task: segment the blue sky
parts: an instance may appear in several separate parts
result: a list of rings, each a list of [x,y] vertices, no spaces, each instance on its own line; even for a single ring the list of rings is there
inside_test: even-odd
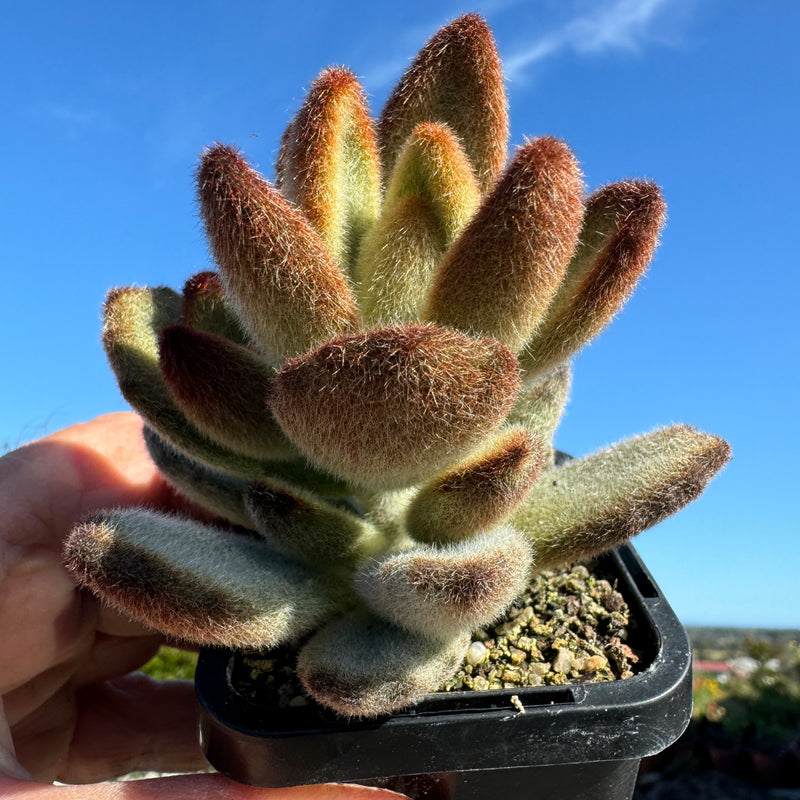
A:
[[[362,76],[376,114],[411,56],[440,25],[467,11],[481,11],[492,26],[506,67],[514,144],[534,135],[553,134],[567,140],[581,160],[589,189],[623,177],[651,177],[663,186],[670,220],[650,272],[624,312],[577,360],[572,400],[556,443],[576,455],[660,425],[683,421],[722,435],[734,444],[734,460],[697,503],[638,538],[636,545],[684,623],[800,627],[797,576],[800,565],[800,525],[797,514],[798,382],[798,152],[800,61],[796,45],[800,6],[796,0],[498,0],[469,4],[431,0],[386,5],[351,2],[286,3],[228,0],[165,3],[29,2],[6,7],[0,45],[3,56],[0,204],[0,262],[2,270],[0,441],[10,447],[98,413],[125,408],[99,346],[99,308],[109,287],[129,284],[181,286],[188,275],[211,266],[196,211],[192,179],[199,151],[214,140],[237,144],[269,177],[281,131],[321,67],[345,63]]]

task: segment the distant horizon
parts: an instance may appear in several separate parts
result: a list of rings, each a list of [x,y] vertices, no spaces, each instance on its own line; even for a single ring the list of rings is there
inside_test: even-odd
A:
[[[742,626],[714,625],[698,625],[682,622],[683,626],[689,633],[700,630],[711,631],[736,631],[744,633],[750,633],[790,635],[796,634],[800,637],[800,628],[784,627],[764,627]]]

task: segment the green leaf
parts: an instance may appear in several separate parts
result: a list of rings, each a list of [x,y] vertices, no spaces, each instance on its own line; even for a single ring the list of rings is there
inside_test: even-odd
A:
[[[359,318],[354,296],[347,279],[303,214],[289,202],[245,161],[241,154],[231,147],[216,145],[204,153],[197,177],[200,205],[211,249],[219,269],[227,300],[253,344],[275,365],[355,326]]]
[[[190,420],[208,437],[235,452],[258,459],[291,460],[299,457],[299,452],[286,437],[267,407],[266,398],[275,374],[274,369],[261,357],[249,348],[218,336],[180,325],[165,327],[160,336],[159,361],[163,377],[174,400]]]
[[[406,525],[409,533],[416,541],[434,544],[443,544],[471,538],[478,533],[490,530],[505,520],[522,500],[533,485],[544,465],[547,449],[528,431],[521,427],[504,427],[476,453],[421,488],[409,506],[406,516]]]
[[[520,358],[527,380],[543,375],[572,356],[602,330],[627,301],[652,259],[665,218],[666,208],[659,189],[655,184],[645,181],[621,181],[602,188],[589,198],[579,244],[541,325],[526,344]]]
[[[194,425],[177,406],[165,383],[159,364],[158,337],[164,326],[179,322],[181,302],[179,295],[171,289],[128,288],[111,290],[107,299],[104,312],[103,344],[123,395],[130,404],[159,435],[184,454],[222,472],[253,480],[272,472],[274,464],[239,454],[211,440]]]
[[[337,265],[346,270],[352,269],[362,236],[378,217],[380,202],[380,169],[375,135],[363,89],[354,74],[346,69],[335,67],[324,70],[313,83],[301,108],[284,133],[276,167],[276,186],[284,196],[300,208],[318,233]]]
[[[233,523],[249,528],[253,528],[253,522],[245,507],[244,499],[248,485],[247,481],[215,471],[189,458],[163,440],[149,427],[145,426],[143,432],[144,440],[151,458],[162,474],[181,494],[202,507]]]
[[[730,445],[718,437],[700,432],[686,425],[674,425],[632,438],[589,456],[571,461],[556,469],[546,472],[511,519],[511,523],[526,533],[535,551],[535,565],[538,570],[547,569],[596,555],[625,541],[677,511],[701,494],[707,483],[730,458]]]
[[[437,638],[450,636],[459,631],[469,632],[496,620],[525,588],[530,577],[532,551],[524,535],[508,526],[501,526],[492,531],[480,534],[470,539],[443,546],[419,545],[408,550],[365,562],[357,573],[354,583],[357,592],[372,611],[407,630]]]
[[[465,14],[439,30],[421,50],[389,97],[379,120],[378,136],[385,175],[390,175],[401,150],[416,125],[425,122],[441,122],[447,124],[462,142],[482,190],[487,191],[502,170],[505,163],[508,137],[508,114],[502,67],[491,32],[483,19],[475,14]]]
[[[418,319],[423,308],[429,287],[445,249],[444,235],[429,202],[416,195],[407,195],[387,209],[364,238],[356,271],[359,289],[359,304],[366,324],[382,325],[407,323]]]
[[[507,419],[506,424],[516,424],[523,425],[535,435],[538,440],[546,444],[550,451],[548,459],[552,459],[552,442],[568,401],[572,378],[570,363],[563,363],[539,379],[523,386]]]
[[[177,639],[196,644],[240,648],[267,649],[302,636],[337,609],[322,583],[303,567],[285,558],[257,539],[184,518],[142,509],[117,509],[100,512],[73,529],[65,546],[65,563],[78,582],[127,617]]]
[[[567,146],[553,137],[542,137],[531,141],[519,149],[509,167],[445,256],[433,284],[423,318],[470,333],[496,338],[517,353],[540,323],[562,279],[575,248],[583,214],[582,196],[583,186],[577,161]]]
[[[310,696],[320,703],[347,717],[373,717],[402,709],[417,701],[426,694],[437,690],[451,677],[463,660],[470,641],[469,634],[460,634],[445,640],[436,640],[404,630],[361,610],[351,612],[325,626],[311,637],[299,653],[297,670],[304,687]]]
[[[288,482],[277,479],[267,479],[250,485],[246,499],[247,508],[260,534],[276,549],[290,556],[323,569],[334,567],[352,568],[358,560],[378,550],[384,541],[374,526],[364,518],[331,504],[314,494]]]
[[[183,307],[182,320],[183,324],[195,329],[223,337],[238,344],[246,344],[244,334],[238,321],[226,304],[223,289],[218,273],[211,271],[204,271],[191,276],[183,286]]]

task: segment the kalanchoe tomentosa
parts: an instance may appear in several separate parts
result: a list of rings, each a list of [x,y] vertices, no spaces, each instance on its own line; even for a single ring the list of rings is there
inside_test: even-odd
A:
[[[468,14],[442,29],[416,57],[374,124],[356,76],[342,67],[323,70],[283,136],[273,185],[259,175],[235,148],[216,144],[204,153],[197,177],[201,211],[218,271],[192,276],[181,294],[164,287],[115,289],[106,300],[103,340],[123,394],[143,418],[151,457],[176,488],[229,523],[214,525],[143,509],[107,509],[71,532],[65,562],[80,583],[132,618],[194,643],[262,651],[288,642],[298,647],[298,673],[310,697],[346,715],[374,715],[400,708],[442,685],[462,661],[471,631],[497,618],[526,585],[533,571],[592,556],[640,532],[695,498],[730,455],[725,441],[680,424],[660,429],[559,467],[554,464],[552,439],[568,394],[571,357],[604,327],[625,302],[651,259],[664,219],[665,207],[656,185],[635,179],[611,184],[585,198],[578,164],[566,144],[552,137],[531,139],[506,159],[508,124],[502,70],[489,29],[481,18]]]

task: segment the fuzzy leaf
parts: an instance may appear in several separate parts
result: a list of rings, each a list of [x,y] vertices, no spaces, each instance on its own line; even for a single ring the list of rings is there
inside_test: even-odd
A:
[[[390,208],[409,195],[420,196],[429,202],[443,231],[445,246],[448,247],[465,226],[480,203],[480,192],[471,165],[458,140],[448,126],[440,123],[428,122],[416,125],[403,147],[391,176],[383,206]]]
[[[297,458],[299,454],[275,421],[266,404],[267,391],[275,373],[266,361],[248,348],[217,336],[183,326],[167,326],[160,334],[159,362],[168,388],[177,404],[199,429],[210,438],[235,451],[255,458],[283,460]]]
[[[365,563],[355,577],[354,585],[362,600],[377,614],[407,630],[437,638],[445,637],[460,631],[469,632],[496,620],[524,589],[529,579],[533,554],[525,535],[508,526],[502,526],[490,532],[480,534],[470,539],[441,547],[421,545],[409,550]]]
[[[413,545],[412,540],[408,536],[405,521],[407,509],[418,489],[412,486],[397,490],[379,491],[371,494],[365,493],[362,497],[366,504],[366,517],[380,532],[386,543],[386,550],[400,548]]]
[[[197,429],[177,406],[166,385],[158,361],[158,337],[163,328],[180,320],[181,297],[172,290],[163,287],[154,289],[142,288],[115,289],[109,293],[104,310],[103,344],[123,395],[130,404],[158,434],[183,453],[215,469],[244,478],[255,479],[271,473],[270,463],[238,454],[211,440]]]
[[[456,670],[464,658],[470,639],[469,634],[460,634],[446,641],[435,640],[405,631],[364,611],[354,611],[328,624],[312,636],[299,653],[297,671],[307,693],[319,703],[346,717],[374,717],[402,709],[412,704],[428,693],[438,690]]]
[[[445,248],[444,234],[430,203],[421,197],[409,194],[384,211],[378,221],[365,237],[362,245],[357,272],[359,283],[359,303],[366,324],[384,325],[415,321],[419,318],[427,291]]]
[[[528,431],[521,427],[508,428],[503,427],[480,451],[421,489],[409,506],[406,517],[406,525],[410,535],[417,541],[434,544],[445,544],[471,538],[480,532],[490,530],[506,519],[523,499],[536,480],[545,462],[546,448]]]
[[[542,324],[525,346],[520,358],[528,379],[543,374],[575,353],[603,329],[629,298],[652,258],[665,220],[666,208],[659,189],[655,184],[644,181],[623,181],[601,188],[589,198],[579,245]]]
[[[476,335],[493,336],[517,353],[541,321],[563,277],[575,247],[583,214],[581,177],[577,162],[565,144],[549,136],[533,140],[519,149],[511,165],[446,255],[435,279],[424,318]]]
[[[181,494],[200,506],[233,523],[249,528],[253,528],[253,522],[245,507],[245,495],[249,484],[244,480],[217,472],[187,457],[163,440],[152,429],[144,426],[144,439],[151,458],[162,474]]]
[[[380,204],[380,170],[375,134],[362,87],[353,73],[344,68],[328,68],[313,83],[303,105],[284,133],[276,167],[276,187],[303,211],[340,267],[347,270],[353,265],[361,238],[377,217]]]
[[[483,19],[475,14],[466,14],[439,30],[419,53],[389,97],[379,120],[378,136],[385,175],[390,175],[401,150],[416,125],[423,122],[442,122],[450,126],[462,143],[483,192],[489,188],[502,170],[505,162],[508,137],[508,113],[502,68],[491,32]]]
[[[285,481],[271,479],[251,484],[247,493],[247,508],[259,532],[271,546],[283,553],[307,563],[324,568],[339,566],[352,567],[356,561],[376,550],[384,542],[377,530],[365,519],[327,502],[315,495]]]
[[[512,524],[526,532],[535,550],[535,565],[539,571],[594,556],[623,542],[674,513],[700,495],[708,482],[730,458],[730,445],[718,437],[700,432],[686,425],[675,425],[632,438],[584,458],[572,461],[546,473],[534,487],[511,520]]]
[[[182,322],[189,327],[226,338],[238,344],[245,344],[244,334],[238,321],[226,306],[221,282],[218,273],[211,271],[204,271],[194,275],[184,284]]]
[[[360,306],[367,322],[387,324],[418,319],[433,275],[442,256],[472,215],[480,200],[480,193],[471,166],[458,141],[447,126],[439,123],[422,123],[417,125],[403,148],[388,187],[381,217],[365,237],[356,270],[356,277],[360,286]]]
[[[67,539],[64,562],[77,581],[122,614],[166,634],[194,644],[267,649],[302,636],[336,610],[322,585],[304,568],[285,559],[258,540],[188,519],[140,509],[120,509],[103,511],[76,527]]]
[[[503,345],[488,339],[476,339],[431,325],[412,325],[377,329],[332,340],[320,348],[290,362],[277,374],[269,399],[273,413],[289,437],[313,463],[369,489],[399,488],[416,483],[456,462],[500,426],[510,408],[519,385],[516,360]]]
[[[534,433],[537,439],[546,444],[550,451],[548,461],[552,456],[552,443],[554,434],[560,422],[569,397],[572,378],[570,364],[563,363],[538,381],[522,388],[507,419],[507,424],[521,424]]]
[[[276,364],[354,326],[358,317],[354,298],[347,280],[303,215],[249,165],[235,149],[217,144],[204,154],[197,178],[201,210],[212,251],[219,267],[226,298],[255,345]]]

